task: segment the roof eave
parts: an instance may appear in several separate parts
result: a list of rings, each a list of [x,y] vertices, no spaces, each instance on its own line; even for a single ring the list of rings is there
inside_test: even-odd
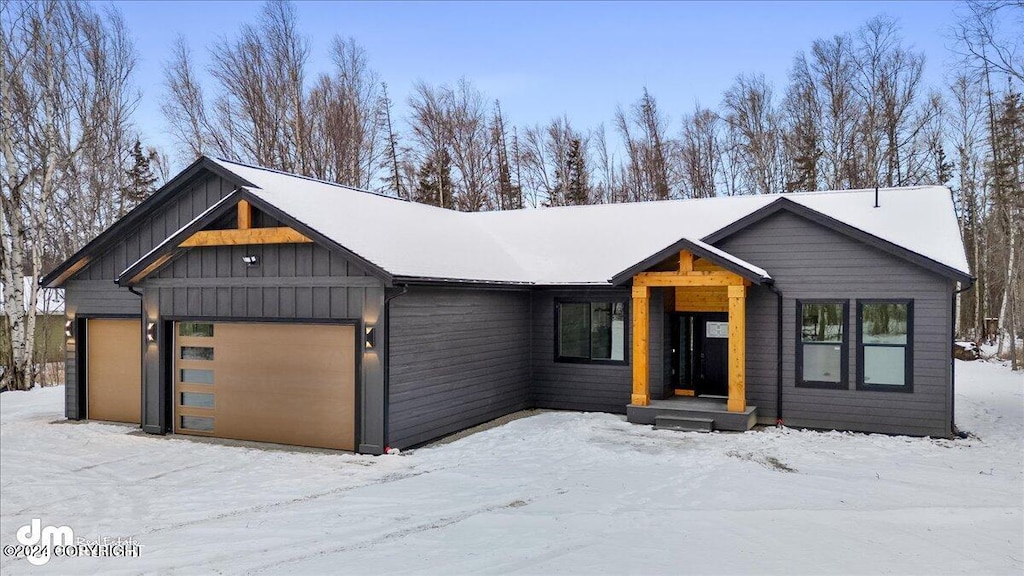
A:
[[[809,207],[781,196],[767,205],[745,216],[702,238],[703,242],[713,245],[780,211],[785,210],[849,237],[915,264],[942,276],[964,283],[973,281],[974,277],[970,274],[937,261],[933,259],[841,221]]]

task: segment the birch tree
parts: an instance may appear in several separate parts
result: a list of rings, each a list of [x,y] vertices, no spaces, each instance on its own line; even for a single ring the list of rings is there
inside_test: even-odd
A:
[[[11,389],[28,389],[34,385],[37,372],[32,362],[39,291],[35,285],[45,260],[59,257],[52,243],[52,223],[62,219],[57,210],[71,209],[71,205],[57,201],[74,176],[84,175],[76,170],[86,157],[93,162],[124,157],[126,150],[112,150],[124,142],[133,103],[129,95],[129,78],[135,62],[134,50],[119,14],[111,9],[99,15],[87,5],[69,2],[10,2],[0,12],[0,43],[3,57],[0,79],[0,145],[3,149],[3,189],[0,198],[0,279],[3,283],[4,307],[9,332],[4,356],[10,359],[4,371],[2,386]],[[122,169],[121,163],[105,168],[115,172]]]

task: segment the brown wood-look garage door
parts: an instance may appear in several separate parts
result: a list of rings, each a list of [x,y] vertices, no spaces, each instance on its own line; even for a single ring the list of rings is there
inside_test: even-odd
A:
[[[354,450],[355,362],[355,330],[353,326],[310,324],[177,322],[175,326],[174,369],[174,432],[180,433],[348,450]]]
[[[86,371],[87,375],[86,390],[88,404],[87,415],[89,419],[140,424],[142,342],[141,321],[128,319],[88,319],[86,325]]]

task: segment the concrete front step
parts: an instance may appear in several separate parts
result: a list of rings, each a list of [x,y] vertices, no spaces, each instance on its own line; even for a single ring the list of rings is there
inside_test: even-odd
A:
[[[707,418],[668,416],[656,416],[654,429],[662,429],[684,431],[710,432],[714,430],[714,419]]]
[[[627,405],[627,422],[638,424],[655,425],[658,418],[708,419],[714,421],[713,429],[717,431],[748,431],[755,425],[757,420],[757,408],[748,405],[743,412],[728,412],[726,401],[714,399],[676,397],[669,400],[653,400],[647,406]]]

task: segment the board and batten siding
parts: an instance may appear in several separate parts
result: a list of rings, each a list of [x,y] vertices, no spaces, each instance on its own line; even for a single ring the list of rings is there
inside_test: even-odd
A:
[[[406,448],[458,431],[531,406],[530,383],[530,292],[520,291],[410,286],[407,292],[390,301],[388,315],[389,343],[388,390],[388,442],[391,447]]]
[[[563,288],[539,289],[533,292],[533,391],[534,405],[539,408],[624,413],[631,400],[632,386],[632,315],[631,290],[627,288]],[[555,357],[555,302],[559,299],[579,299],[595,301],[626,300],[629,311],[627,319],[626,357],[629,361],[626,365],[594,363],[556,362]],[[657,398],[663,393],[663,374],[666,364],[663,357],[667,350],[661,345],[666,333],[661,290],[652,290],[650,301],[650,355],[649,366],[652,397]]]
[[[788,426],[916,435],[949,436],[951,432],[951,304],[953,281],[796,215],[782,211],[715,243],[720,248],[769,271],[783,295],[783,419]],[[857,390],[856,299],[912,299],[914,308],[913,347],[913,393]],[[848,388],[839,390],[796,387],[795,373],[797,327],[796,306],[797,299],[832,299],[848,302],[851,317],[846,343],[849,361]],[[762,296],[762,289],[753,289],[748,304],[748,347],[747,387],[749,403],[774,409],[775,377],[774,354],[776,327],[774,310]]]
[[[65,293],[66,313],[69,317],[89,317],[141,315],[140,298],[126,289],[115,285],[114,281],[120,273],[154,247],[234,189],[233,185],[217,175],[206,174],[187,184],[186,188],[145,219],[124,237],[67,280],[64,286]],[[74,343],[67,347],[65,360],[66,416],[72,420],[84,417],[79,411],[78,364],[77,347]]]

